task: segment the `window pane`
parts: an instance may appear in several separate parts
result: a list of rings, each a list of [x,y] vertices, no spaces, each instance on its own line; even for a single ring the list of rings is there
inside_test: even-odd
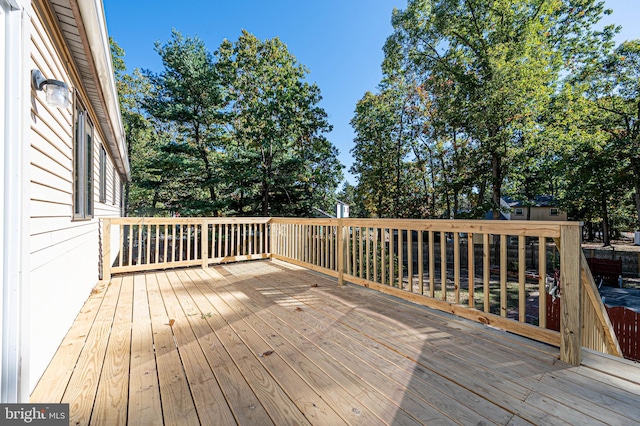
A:
[[[89,218],[93,216],[93,146],[92,129],[90,123],[87,122],[86,151],[86,192],[87,208],[85,217]]]
[[[100,158],[99,171],[100,177],[99,198],[100,202],[104,203],[106,202],[107,184],[107,178],[106,173],[107,169],[106,164],[107,160],[106,151],[102,145],[100,148]]]
[[[76,217],[82,217],[84,213],[84,200],[82,196],[83,192],[82,175],[83,177],[83,158],[82,153],[83,149],[81,136],[83,132],[82,129],[83,113],[77,109],[76,111],[75,131],[74,146],[74,213]]]
[[[116,205],[117,192],[116,185],[116,173],[115,166],[113,170],[112,181],[112,204],[115,205]]]
[[[74,150],[73,154],[74,158],[74,193],[73,197],[74,201],[74,219],[87,219],[93,217],[93,177],[94,173],[93,169],[94,165],[93,152],[93,126],[88,117],[87,112],[82,105],[76,98],[76,115],[74,141]]]

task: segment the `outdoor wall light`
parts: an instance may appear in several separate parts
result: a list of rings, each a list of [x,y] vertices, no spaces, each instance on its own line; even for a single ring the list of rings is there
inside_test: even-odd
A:
[[[36,90],[44,90],[46,94],[46,101],[49,105],[60,108],[68,108],[70,104],[70,93],[67,84],[59,80],[45,79],[42,73],[37,69],[33,69],[31,72],[33,85]]]

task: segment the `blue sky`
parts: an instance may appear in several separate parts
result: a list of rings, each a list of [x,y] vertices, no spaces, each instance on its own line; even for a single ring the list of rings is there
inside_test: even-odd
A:
[[[349,152],[353,145],[353,131],[350,124],[357,101],[368,91],[375,91],[381,77],[380,67],[383,57],[382,46],[392,31],[390,21],[393,8],[404,9],[407,0],[225,0],[221,1],[193,0],[182,2],[159,0],[103,0],[109,33],[125,51],[125,59],[128,71],[139,68],[160,72],[162,68],[161,60],[154,50],[154,42],[166,43],[173,27],[184,35],[197,36],[204,41],[209,50],[213,52],[225,38],[234,41],[239,37],[241,30],[245,29],[261,39],[278,37],[287,45],[290,52],[311,71],[307,79],[318,84],[323,97],[322,105],[334,129],[328,137],[340,151],[340,160],[345,166],[345,177],[354,185],[355,179],[347,172],[353,160]],[[640,0],[606,0],[606,5],[615,12],[604,21],[624,26],[617,41],[640,38]]]

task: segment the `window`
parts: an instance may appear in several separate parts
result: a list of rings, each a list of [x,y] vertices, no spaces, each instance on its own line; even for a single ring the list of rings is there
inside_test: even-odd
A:
[[[89,219],[93,217],[93,126],[83,105],[76,98],[75,121],[74,148],[74,219]]]
[[[125,216],[125,193],[124,184],[121,183],[120,186],[119,194],[120,204],[120,208],[121,216]]]
[[[107,193],[107,178],[106,174],[107,168],[107,156],[106,151],[102,145],[100,148],[100,156],[99,171],[100,175],[99,180],[100,178],[99,185],[99,201],[102,203],[106,203]]]
[[[515,215],[518,216],[522,216],[524,215],[524,211],[523,208],[515,208]]]
[[[558,208],[550,208],[550,216],[557,216],[559,215]]]
[[[112,204],[115,205],[116,205],[117,195],[116,176],[116,171],[114,166],[112,177]]]

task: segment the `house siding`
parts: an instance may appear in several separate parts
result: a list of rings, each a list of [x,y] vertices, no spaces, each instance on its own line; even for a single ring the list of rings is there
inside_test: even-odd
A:
[[[560,210],[558,210],[558,215],[552,216],[550,212],[551,207],[531,207],[531,215],[530,220],[535,221],[568,221],[567,213]],[[516,215],[512,212],[510,216],[511,220],[527,220],[527,207],[523,207],[523,215]]]
[[[105,204],[99,201],[100,147],[104,142],[99,125],[94,128],[93,170],[94,174],[94,217],[89,220],[73,220],[73,161],[74,107],[59,109],[47,106],[44,92],[32,91],[30,139],[30,235],[29,240],[30,262],[30,308],[29,392],[33,389],[99,278],[99,237],[100,217],[120,217],[121,178],[115,169],[113,159],[107,154],[106,176],[107,180],[107,198]],[[64,66],[60,54],[62,47],[35,10],[31,17],[31,49],[30,66],[41,70],[46,77],[64,81],[72,87],[87,107],[90,103],[82,97],[84,92],[81,82],[74,81],[73,71]],[[89,110],[92,121],[97,122],[93,113]]]

